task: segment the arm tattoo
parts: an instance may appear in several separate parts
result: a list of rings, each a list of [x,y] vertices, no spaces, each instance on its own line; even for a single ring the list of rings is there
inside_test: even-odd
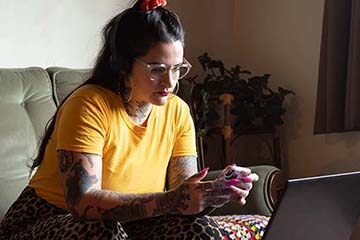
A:
[[[93,192],[97,203],[101,203],[102,198],[112,199],[116,201],[122,203],[119,205],[114,207],[108,208],[101,207],[100,204],[97,207],[97,211],[100,215],[102,220],[109,222],[115,222],[117,221],[124,222],[144,218],[148,216],[146,209],[145,204],[151,202],[154,198],[154,194],[148,194],[147,198],[142,198],[137,194],[123,194],[116,192],[104,190],[94,190]]]
[[[93,159],[92,160],[91,155],[93,154],[83,153],[83,155],[86,159],[88,163],[89,163],[91,168],[95,167],[94,166]]]
[[[98,207],[97,211],[101,216],[102,220],[108,222],[114,222],[118,221],[123,222],[135,220],[145,218],[150,216],[146,209],[146,205],[152,201],[156,198],[156,193],[151,193],[141,196],[138,194],[123,194],[110,191],[102,191],[101,195],[99,190],[95,194],[99,195],[99,203],[100,201],[100,195],[104,196],[105,194],[109,198],[114,199],[122,203],[118,206],[106,209],[104,208]]]
[[[67,151],[59,151],[59,168],[62,173],[66,172],[70,169],[74,162],[74,159],[72,153]]]
[[[197,158],[194,156],[183,156],[179,157],[171,157],[169,165],[167,171],[167,188],[169,189],[173,189],[177,187],[186,179],[197,173]]]
[[[64,175],[65,184],[64,184],[67,203],[68,203],[70,208],[72,208],[77,205],[78,205],[84,193],[88,191],[93,185],[99,182],[99,176],[96,176],[96,174],[91,175],[87,169],[86,169],[85,165],[89,165],[90,170],[94,165],[92,157],[98,155],[94,155],[85,153],[76,153],[69,151],[60,150],[58,153],[59,155],[59,169]]]
[[[108,209],[98,209],[98,211],[102,214],[102,218],[104,221],[111,222],[118,221],[122,222],[132,220],[139,219],[147,217],[147,213],[146,209],[145,204],[151,201],[153,199],[148,199],[150,200],[135,200],[127,205],[123,205]]]
[[[145,218],[147,215],[146,209],[144,205],[145,204],[138,203],[140,204],[135,203],[131,205],[125,205],[113,208],[105,211],[103,215],[103,220],[106,221],[112,221],[115,219],[121,219],[123,222],[127,219],[134,219]]]
[[[160,197],[156,199],[156,206],[154,210],[154,214],[157,215],[161,215],[166,213],[177,214],[181,213],[181,210],[185,210],[189,207],[188,202],[190,200],[189,187],[188,185],[182,185],[179,190],[179,191],[168,192],[168,196]]]
[[[96,219],[111,222],[125,222],[168,214],[177,214],[189,208],[190,201],[189,184],[184,184],[175,191],[152,193],[137,194],[123,193],[101,189],[101,171],[102,165],[100,156],[92,154],[74,152],[59,150],[59,168],[62,174],[65,197],[69,208],[74,218],[78,220],[85,219],[91,220]],[[183,158],[181,156],[179,161],[175,161],[174,168],[174,181],[184,180],[188,175],[192,175],[189,170],[190,168],[185,168],[186,163],[196,162],[196,157]],[[186,170],[178,170],[184,168],[188,170]]]
[[[69,175],[66,181],[67,195],[67,200],[70,205],[78,205],[81,199],[82,195],[86,192],[91,188],[93,184],[97,183],[98,180],[96,176],[91,176],[83,166],[82,163],[82,159],[79,159],[74,165],[71,170],[72,175]]]

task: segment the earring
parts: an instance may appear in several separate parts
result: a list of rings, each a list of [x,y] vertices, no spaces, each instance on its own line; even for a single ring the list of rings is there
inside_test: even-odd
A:
[[[172,92],[173,95],[176,95],[179,90],[179,81],[177,81],[175,86]]]
[[[179,82],[177,81],[175,86],[170,97],[167,99],[172,99],[177,93],[179,89]]]

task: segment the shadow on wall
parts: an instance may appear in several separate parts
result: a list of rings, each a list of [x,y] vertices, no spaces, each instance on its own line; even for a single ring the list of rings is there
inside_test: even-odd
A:
[[[360,146],[360,132],[347,132],[343,133],[335,133],[327,134],[323,135],[326,146],[327,145],[333,146],[338,145],[343,145],[343,154],[339,155],[336,159],[327,163],[324,168],[327,172],[334,173],[338,173],[340,168],[343,171],[360,171],[360,153],[358,150]]]
[[[355,151],[347,151],[342,157],[330,162],[327,162],[326,165],[322,166],[324,170],[328,174],[334,174],[339,173],[339,169],[342,169],[341,173],[342,172],[360,171],[360,160],[359,162],[360,157],[360,153]]]
[[[358,131],[353,131],[351,132],[337,133],[325,134],[325,143],[329,145],[333,145],[338,144],[343,142],[346,149],[351,149],[356,146],[360,143],[360,132]],[[344,137],[344,134],[346,134],[346,137]]]
[[[300,110],[300,103],[298,97],[292,97],[285,102],[284,106],[287,110],[284,116],[284,125],[280,129],[279,133],[280,135],[281,157],[282,169],[287,177],[288,176],[289,166],[288,160],[289,158],[289,153],[288,149],[289,149],[290,142],[293,142],[301,136],[300,129],[304,127],[301,123],[300,119],[303,119],[303,115]]]

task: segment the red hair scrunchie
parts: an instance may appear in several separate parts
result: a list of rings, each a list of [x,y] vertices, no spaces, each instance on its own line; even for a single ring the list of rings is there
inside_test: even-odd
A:
[[[144,0],[142,4],[140,6],[141,10],[147,11],[155,9],[158,7],[162,7],[166,5],[167,3],[167,1],[165,0]]]

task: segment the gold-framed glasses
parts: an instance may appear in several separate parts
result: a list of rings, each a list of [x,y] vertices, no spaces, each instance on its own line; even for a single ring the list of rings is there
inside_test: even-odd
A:
[[[144,62],[137,58],[135,58],[135,60],[147,69],[150,79],[154,81],[159,81],[169,72],[167,71],[171,71],[171,75],[173,80],[178,80],[184,78],[189,72],[192,66],[188,61],[184,58],[182,63],[175,65],[167,65],[162,63],[148,64]]]

